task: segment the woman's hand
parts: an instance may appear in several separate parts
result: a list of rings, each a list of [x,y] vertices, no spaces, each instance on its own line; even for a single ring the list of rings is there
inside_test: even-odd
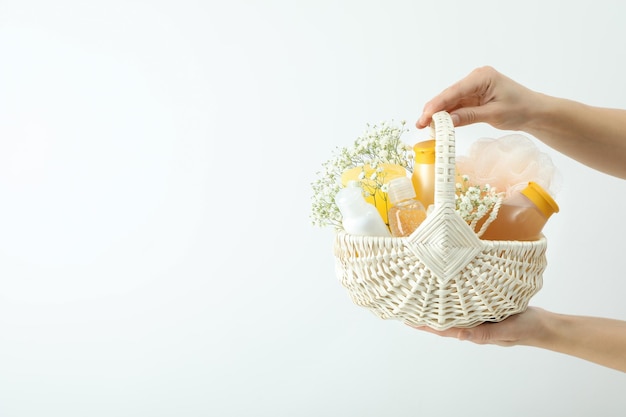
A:
[[[523,131],[532,135],[554,149],[594,169],[626,180],[626,110],[596,107],[573,101],[534,92],[500,73],[491,67],[485,66],[474,70],[467,76],[454,84],[426,103],[422,114],[416,123],[417,128],[423,128],[429,125],[433,114],[439,111],[448,111],[456,127],[484,121],[497,129]]]
[[[468,340],[477,344],[489,344],[503,346],[527,345],[545,349],[569,355],[602,365],[619,371],[626,372],[626,321],[598,317],[578,316],[553,313],[537,307],[529,307],[525,312],[512,316],[498,323],[485,323],[472,328],[453,328],[442,331],[437,331],[427,327],[414,327],[420,330],[446,337],[452,337],[462,340]]]
[[[493,344],[501,346],[528,345],[536,344],[543,336],[545,332],[543,328],[542,316],[548,314],[545,310],[534,307],[530,307],[524,312],[510,317],[498,323],[485,323],[472,328],[453,328],[441,331],[438,331],[426,326],[413,328],[446,337],[452,337],[457,339],[470,341],[481,345],[488,344]]]
[[[457,82],[429,101],[425,106],[422,114],[416,124],[419,129],[429,126],[433,113],[446,110],[450,114],[455,126],[462,126],[479,122],[485,122],[497,128],[507,130],[523,130],[523,126],[529,117],[529,111],[532,107],[537,94],[500,73],[491,67],[487,66],[476,69],[463,79]]]

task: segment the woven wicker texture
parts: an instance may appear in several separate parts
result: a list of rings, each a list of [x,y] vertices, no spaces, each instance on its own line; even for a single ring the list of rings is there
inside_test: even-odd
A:
[[[487,321],[496,322],[525,310],[531,298],[541,289],[543,273],[547,265],[545,256],[547,244],[545,237],[535,241],[488,241],[479,239],[475,232],[455,211],[455,145],[454,128],[448,112],[434,114],[431,126],[436,141],[435,182],[435,209],[413,234],[405,238],[356,236],[338,230],[334,245],[337,276],[355,304],[365,307],[382,319],[396,319],[418,326],[427,326],[439,330],[455,327],[471,327]]]

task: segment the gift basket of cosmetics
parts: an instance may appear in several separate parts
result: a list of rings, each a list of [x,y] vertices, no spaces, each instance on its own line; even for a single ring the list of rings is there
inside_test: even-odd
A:
[[[396,319],[414,326],[428,326],[439,331],[454,327],[471,327],[484,322],[500,321],[527,308],[530,299],[541,289],[546,265],[546,238],[542,232],[547,220],[560,210],[553,197],[557,171],[548,155],[540,151],[529,138],[516,133],[496,139],[483,138],[471,143],[468,155],[456,155],[454,126],[447,111],[434,114],[430,129],[431,139],[408,145],[400,137],[407,130],[385,122],[370,129],[350,147],[339,149],[334,158],[324,163],[317,180],[312,183],[313,193],[312,216],[314,225],[335,227],[334,253],[337,277],[354,303],[369,310],[382,319]]]

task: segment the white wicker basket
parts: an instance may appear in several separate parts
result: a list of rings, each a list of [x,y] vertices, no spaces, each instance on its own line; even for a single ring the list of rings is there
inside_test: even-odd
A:
[[[334,245],[337,276],[355,304],[365,307],[382,319],[397,319],[416,326],[427,326],[439,330],[455,327],[471,327],[487,321],[493,322],[500,321],[527,308],[529,300],[541,289],[543,281],[542,275],[546,267],[546,239],[542,236],[538,241],[482,241],[455,210],[455,145],[454,128],[448,112],[439,112],[434,115],[431,125],[436,141],[436,176],[434,211],[410,236],[404,238],[356,236],[338,230]]]

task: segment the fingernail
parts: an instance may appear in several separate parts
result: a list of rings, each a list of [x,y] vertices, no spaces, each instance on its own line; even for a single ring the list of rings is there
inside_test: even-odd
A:
[[[456,114],[451,114],[451,119],[454,125],[456,126],[460,121],[460,117]]]

